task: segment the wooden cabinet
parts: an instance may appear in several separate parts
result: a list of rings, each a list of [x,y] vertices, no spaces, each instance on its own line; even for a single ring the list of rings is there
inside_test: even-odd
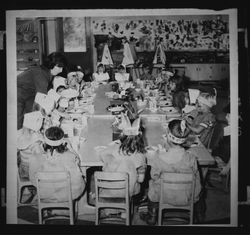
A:
[[[37,21],[34,19],[17,19],[17,28],[16,32],[17,46],[17,72],[19,73],[26,70],[27,69],[32,66],[35,66],[41,64],[41,46]]]
[[[229,64],[169,64],[171,65],[169,66],[173,68],[173,70],[177,70],[180,75],[184,73],[185,73],[185,76],[189,77],[191,81],[219,81],[225,79],[229,79]],[[182,68],[178,70],[178,68]]]

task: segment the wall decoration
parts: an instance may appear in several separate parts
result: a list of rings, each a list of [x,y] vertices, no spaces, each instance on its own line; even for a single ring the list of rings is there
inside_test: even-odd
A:
[[[228,23],[228,16],[224,15],[220,16],[215,15],[207,16],[201,16],[152,16],[148,17],[144,16],[140,17],[107,17],[101,18],[97,17],[93,18],[91,24],[94,35],[108,35],[115,38],[121,38],[125,37],[129,40],[133,39],[135,43],[137,51],[155,51],[158,44],[161,43],[165,51],[174,50],[229,50],[229,41],[228,34],[229,36]]]
[[[67,52],[86,52],[86,44],[85,25],[85,17],[77,18],[65,17],[67,18],[63,18],[63,23],[64,43],[64,51]]]

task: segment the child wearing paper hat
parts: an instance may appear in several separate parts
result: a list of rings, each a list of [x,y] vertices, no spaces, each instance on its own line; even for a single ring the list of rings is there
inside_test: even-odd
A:
[[[150,225],[155,225],[157,220],[158,211],[160,196],[160,177],[162,172],[177,172],[182,170],[187,171],[193,172],[196,177],[195,180],[195,195],[194,200],[195,202],[199,200],[199,196],[201,189],[201,185],[197,163],[196,157],[184,149],[182,145],[186,140],[189,131],[186,127],[185,120],[178,120],[176,119],[169,122],[168,129],[166,136],[166,140],[169,147],[163,151],[157,151],[155,157],[148,159],[148,164],[151,165],[151,172],[150,170],[151,180],[149,181],[148,198],[148,212],[140,214],[141,219],[146,221]],[[189,200],[186,191],[187,189],[179,188],[177,187],[173,190],[169,189],[168,194],[173,196],[165,199],[169,201],[167,202],[174,206],[182,205]]]
[[[216,105],[216,100],[217,92],[215,89],[211,89],[211,90],[204,92],[201,91],[197,99],[197,108],[189,113],[186,119],[187,121],[187,125],[188,127],[194,134],[199,135],[200,140],[204,145],[205,147],[209,147],[210,139],[212,136],[212,129],[214,126],[216,121],[215,117],[216,116],[212,113],[211,108]]]
[[[174,93],[173,96],[173,100],[172,102],[174,107],[177,107],[182,113],[182,114],[186,115],[196,108],[196,102],[200,92],[198,89],[188,89],[188,91],[179,91]]]
[[[68,68],[67,74],[68,84],[70,88],[75,89],[79,91],[81,91],[81,90],[84,85],[85,81],[83,80],[84,74],[82,67],[79,65],[71,64]]]
[[[62,86],[66,87],[66,78],[60,76],[56,76],[55,78],[54,76],[53,84],[53,88],[56,92],[58,90],[56,89],[60,86]]]
[[[72,198],[73,200],[81,196],[85,188],[85,181],[79,167],[79,163],[80,159],[76,154],[69,150],[66,143],[64,141],[64,134],[63,130],[59,127],[52,126],[45,131],[44,138],[44,143],[43,147],[45,152],[44,154],[38,154],[32,157],[29,170],[30,180],[34,185],[36,181],[35,176],[36,172],[43,171],[41,172],[46,172],[69,171],[70,175],[72,194]],[[64,189],[61,190],[52,188],[48,188],[44,194],[45,198],[57,201],[62,201],[67,199],[67,195]]]
[[[131,196],[140,193],[140,184],[138,181],[137,169],[141,167],[146,167],[146,160],[145,156],[146,152],[145,148],[146,144],[143,137],[142,133],[139,128],[140,119],[136,119],[132,124],[126,115],[122,113],[122,122],[120,126],[122,130],[123,134],[121,135],[119,140],[114,143],[114,144],[109,146],[100,153],[100,157],[104,163],[103,171],[112,171],[121,172],[123,171],[129,173],[129,193]]]

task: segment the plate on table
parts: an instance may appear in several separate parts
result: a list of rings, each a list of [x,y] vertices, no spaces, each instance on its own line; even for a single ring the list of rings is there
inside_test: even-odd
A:
[[[107,107],[107,110],[113,113],[119,113],[123,111],[124,109],[125,108],[121,105],[111,105]]]
[[[160,109],[165,112],[170,113],[179,113],[177,109],[171,106],[163,106],[165,107],[161,107]]]
[[[167,100],[160,100],[159,102],[158,100],[158,105],[161,107],[168,107],[172,106],[172,102],[170,102]]]
[[[81,114],[86,112],[86,110],[84,109],[72,109],[66,112],[68,113],[72,113]]]
[[[75,98],[79,96],[79,92],[73,89],[69,89],[71,88],[64,90],[61,92],[61,96],[69,99],[71,98]]]

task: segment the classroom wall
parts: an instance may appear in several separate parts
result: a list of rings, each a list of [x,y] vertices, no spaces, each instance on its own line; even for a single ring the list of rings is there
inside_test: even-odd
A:
[[[86,17],[85,20],[85,35],[82,35],[86,37],[86,51],[82,52],[65,52],[65,54],[68,60],[71,63],[79,65],[85,70],[85,69],[89,69],[92,73],[93,69],[93,48],[92,43],[93,39],[92,38],[92,34],[90,28],[90,18]]]
[[[228,15],[182,15],[180,16],[143,16],[137,17],[133,16],[121,17],[93,17],[91,20],[91,27],[94,35],[108,35],[111,41],[119,38],[126,37],[127,39],[134,38],[137,51],[154,51],[159,40],[161,38],[165,50],[216,50],[229,50],[229,44]]]

